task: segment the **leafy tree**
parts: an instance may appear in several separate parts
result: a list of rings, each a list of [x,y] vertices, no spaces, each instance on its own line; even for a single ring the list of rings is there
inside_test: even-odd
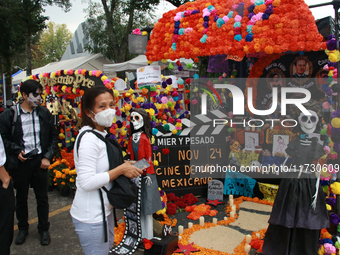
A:
[[[128,46],[128,36],[131,32],[133,28],[146,26],[146,25],[151,24],[154,17],[153,12],[154,12],[153,7],[159,3],[159,0],[130,0],[126,1],[122,0],[101,0],[101,3],[97,3],[88,0],[89,6],[86,10],[87,14],[87,24],[85,30],[90,41],[86,48],[88,50],[92,53],[96,53],[100,52],[108,58],[115,61],[116,63],[123,62],[129,59]]]
[[[42,14],[44,11],[44,7],[48,5],[55,5],[62,8],[67,11],[71,8],[70,0],[21,0],[21,9],[18,16],[22,23],[24,28],[25,43],[26,65],[26,69],[27,75],[31,75],[32,65],[32,52],[31,45],[34,34],[35,35],[40,31],[42,31],[45,27],[45,22],[48,18]]]
[[[37,44],[32,46],[33,56],[33,67],[40,67],[52,62],[60,61],[63,55],[63,54],[67,47],[69,42],[72,38],[72,34],[67,28],[66,24],[56,24],[53,22],[48,22],[46,30],[45,28],[41,34],[40,39]]]
[[[23,50],[24,34],[23,28],[20,21],[17,17],[17,15],[20,10],[20,0],[1,0],[0,3],[0,61],[0,74],[5,73],[6,77],[6,84],[7,98],[11,99],[11,81],[12,67],[13,57],[19,52]]]

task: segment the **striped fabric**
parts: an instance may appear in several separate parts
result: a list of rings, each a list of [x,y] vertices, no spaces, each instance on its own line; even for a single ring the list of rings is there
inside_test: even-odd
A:
[[[6,161],[6,157],[4,147],[4,145],[0,134],[0,167],[4,165]]]
[[[39,118],[35,109],[30,113],[26,111],[20,107],[20,115],[22,123],[23,137],[25,149],[25,154],[35,149],[36,148],[38,148],[38,154],[42,153],[41,145],[40,140],[40,125]]]

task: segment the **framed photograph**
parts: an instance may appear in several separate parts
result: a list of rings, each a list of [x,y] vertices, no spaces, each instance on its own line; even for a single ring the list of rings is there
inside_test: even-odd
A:
[[[311,133],[313,134],[309,134],[309,138],[316,137],[318,139],[318,143],[321,145],[323,145],[323,141],[321,139],[321,135],[317,133]]]
[[[284,151],[286,150],[289,143],[290,139],[289,135],[286,135],[276,134],[274,135],[273,136],[273,146],[272,155],[275,156],[282,157],[286,157],[287,155],[288,154]]]
[[[254,151],[256,146],[259,146],[259,133],[251,132],[245,132],[245,150]]]
[[[133,235],[137,235],[138,230],[137,226],[137,222],[133,221],[129,219],[128,222],[129,226],[129,230]]]

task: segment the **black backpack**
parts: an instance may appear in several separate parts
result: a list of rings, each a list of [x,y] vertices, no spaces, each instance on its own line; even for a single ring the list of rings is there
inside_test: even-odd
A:
[[[123,209],[129,207],[135,200],[137,196],[137,187],[130,179],[123,175],[121,175],[112,181],[113,185],[109,191],[104,185],[102,188],[107,194],[108,199],[111,205],[116,209]],[[76,145],[78,153],[81,138],[85,133],[90,132],[97,136],[100,139],[105,142],[107,148],[107,152],[109,161],[109,165],[110,169],[112,169],[122,164],[123,162],[122,150],[118,142],[108,136],[104,138],[103,136],[92,130],[86,130],[80,134]],[[119,160],[113,160],[118,157],[114,157],[114,150],[113,146],[119,150],[119,154],[118,156]]]

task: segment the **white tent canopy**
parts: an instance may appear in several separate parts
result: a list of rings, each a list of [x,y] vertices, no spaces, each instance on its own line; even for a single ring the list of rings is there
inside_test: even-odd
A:
[[[112,62],[106,58],[100,53],[94,55],[81,57],[62,61],[50,63],[42,67],[32,70],[32,74],[38,74],[46,72],[46,73],[55,72],[59,70],[79,69],[94,70],[103,70],[103,64],[112,64]],[[13,77],[12,84],[19,84],[22,80],[26,78],[26,71],[25,71]],[[110,78],[115,76],[115,75]]]
[[[106,73],[118,72],[127,71],[136,71],[136,69],[143,67],[148,65],[148,61],[145,55],[140,55],[135,58],[125,62],[113,64],[104,64],[104,67],[103,72]],[[180,61],[183,66],[184,69],[186,69],[186,64],[190,63],[193,64],[193,62],[191,59],[187,59],[181,58]],[[171,62],[176,63],[176,61],[168,61],[168,63],[163,63],[161,61],[157,62],[153,62],[152,65],[167,65]],[[175,64],[173,65],[176,66]]]

